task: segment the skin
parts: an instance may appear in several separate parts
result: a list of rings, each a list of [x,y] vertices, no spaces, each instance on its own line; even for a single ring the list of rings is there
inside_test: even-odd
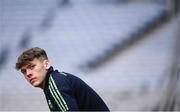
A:
[[[32,86],[42,88],[43,90],[45,83],[45,78],[49,68],[50,68],[51,64],[50,64],[49,60],[40,60],[36,58],[35,59],[31,61],[29,65],[24,66],[20,69],[25,78]]]

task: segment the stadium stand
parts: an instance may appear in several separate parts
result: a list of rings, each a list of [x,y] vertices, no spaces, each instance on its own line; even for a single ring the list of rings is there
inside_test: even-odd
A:
[[[14,68],[17,56],[24,50],[30,47],[38,46],[44,48],[47,52],[55,67],[61,70],[79,75],[83,79],[95,89],[103,98],[107,103],[111,110],[151,110],[160,99],[160,98],[164,82],[166,80],[171,62],[175,40],[174,29],[176,22],[175,20],[167,21],[163,24],[158,24],[162,21],[166,20],[167,15],[163,6],[154,2],[131,2],[131,0],[119,2],[118,0],[114,0],[110,1],[106,0],[49,0],[28,0],[24,1],[20,0],[0,0],[0,26],[0,43],[0,111],[7,111],[11,110],[18,111],[34,111],[47,111],[48,109],[44,96],[41,90],[32,88]],[[157,28],[157,24],[162,26]]]

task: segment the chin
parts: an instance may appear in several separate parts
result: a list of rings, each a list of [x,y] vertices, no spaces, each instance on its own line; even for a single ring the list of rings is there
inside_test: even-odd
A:
[[[35,82],[31,85],[35,87],[40,87],[40,84],[37,82]]]

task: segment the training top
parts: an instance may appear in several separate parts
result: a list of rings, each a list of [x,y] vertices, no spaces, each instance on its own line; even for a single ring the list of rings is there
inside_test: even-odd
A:
[[[59,70],[54,70],[51,66],[47,73],[45,80],[45,83],[44,92],[49,108],[52,111],[109,111],[109,110],[105,103],[95,91],[83,81],[79,78],[74,75],[68,73],[62,72],[57,71]]]

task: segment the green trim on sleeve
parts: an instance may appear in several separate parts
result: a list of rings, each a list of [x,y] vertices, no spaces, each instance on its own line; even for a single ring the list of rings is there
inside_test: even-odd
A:
[[[56,96],[58,101],[59,101],[62,106],[64,111],[70,110],[69,109],[65,101],[57,87],[53,78],[52,77],[51,75],[50,78],[49,82],[52,89]]]

